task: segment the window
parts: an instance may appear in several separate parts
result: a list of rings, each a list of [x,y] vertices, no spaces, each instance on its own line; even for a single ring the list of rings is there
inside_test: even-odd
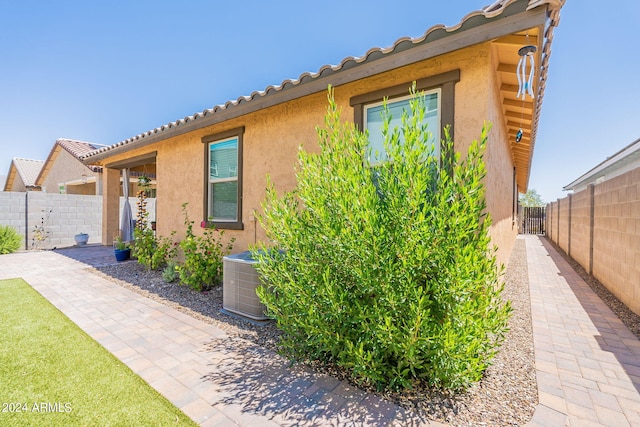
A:
[[[385,160],[383,136],[382,134],[384,102],[380,102],[372,103],[364,106],[364,112],[363,116],[364,122],[363,128],[369,131],[369,143],[372,150],[372,159],[370,159],[371,164],[375,164]],[[425,116],[424,120],[427,125],[427,129],[432,135],[429,144],[434,144],[435,148],[434,155],[439,156],[440,126],[440,89],[436,89],[424,93]],[[405,111],[410,113],[410,101],[413,97],[409,95],[404,97],[394,99],[387,101],[387,107],[388,111],[391,116],[390,131],[396,128],[401,129],[402,125],[402,116]],[[401,141],[404,136],[400,135]]]
[[[368,129],[372,151],[382,153],[381,112],[383,99],[388,99],[387,104],[393,117],[391,127],[400,126],[402,110],[409,107],[409,91],[412,86],[413,82],[408,82],[403,84],[376,91],[355,96],[350,99],[350,104],[354,109],[354,123],[362,130]],[[434,141],[440,141],[443,134],[442,129],[450,125],[450,136],[454,138],[454,119],[455,85],[460,79],[460,70],[456,69],[440,74],[420,79],[415,81],[417,91],[425,92],[425,101],[428,129],[433,135]],[[436,144],[437,154],[449,156],[453,153],[441,153],[440,144]],[[374,164],[382,159],[372,159]]]
[[[222,229],[242,229],[241,212],[242,184],[242,129],[239,129],[203,138],[203,142],[206,143],[206,163],[207,189],[205,211],[207,223]]]

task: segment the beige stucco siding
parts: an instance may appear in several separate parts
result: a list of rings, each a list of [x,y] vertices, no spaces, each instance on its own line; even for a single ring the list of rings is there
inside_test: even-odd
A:
[[[10,188],[9,187],[9,191],[16,192],[23,192],[27,191],[27,189],[20,175],[17,171],[14,170],[13,175],[14,176],[12,184]]]
[[[68,182],[91,178],[96,179],[97,174],[91,170],[68,152],[59,146],[56,146],[55,158],[50,162],[51,166],[42,184],[43,191],[50,193],[59,193],[59,186]],[[69,194],[95,195],[95,182],[81,185],[68,186],[65,191]]]
[[[184,229],[181,205],[187,201],[190,219],[195,221],[194,230],[201,232],[199,223],[207,215],[203,211],[205,192],[205,148],[201,141],[203,137],[243,126],[243,185],[242,218],[245,230],[226,230],[225,235],[236,239],[233,251],[241,252],[257,241],[265,239],[265,234],[254,218],[253,211],[260,211],[265,194],[266,178],[268,173],[279,192],[294,188],[298,149],[301,145],[308,150],[317,151],[316,125],[323,125],[327,104],[327,92],[323,91],[249,114],[105,159],[104,165],[156,151],[157,185],[157,233],[167,236],[176,229],[176,239],[184,237]],[[487,43],[344,85],[335,87],[335,98],[345,120],[353,121],[354,113],[350,103],[351,97],[406,83],[408,92],[411,81],[459,69],[460,80],[455,87],[455,137],[457,150],[465,151],[472,140],[478,138],[483,124],[492,115],[497,119],[500,115],[497,108],[496,88],[492,77],[490,45]],[[487,158],[492,163],[488,179],[495,180],[487,188],[489,208],[493,211],[496,243],[506,254],[501,260],[508,258],[515,232],[511,231],[511,200],[507,195],[512,193],[512,163],[502,124],[495,123],[490,139],[494,144]]]
[[[498,58],[492,54],[492,61],[488,70],[487,85],[478,84],[479,86],[488,88],[486,98],[488,114],[484,119],[491,124],[485,156],[487,175],[485,180],[487,209],[491,214],[492,226],[490,232],[493,244],[498,247],[497,257],[500,264],[507,265],[517,234],[517,226],[515,222],[515,199],[517,191],[514,187],[514,169],[515,163],[511,146],[514,141],[510,140],[506,131],[507,127],[501,105],[500,83],[494,71],[497,67]]]

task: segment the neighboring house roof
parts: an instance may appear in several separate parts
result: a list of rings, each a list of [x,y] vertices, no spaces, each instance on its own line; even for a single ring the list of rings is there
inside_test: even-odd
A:
[[[566,0],[499,0],[481,10],[469,13],[455,26],[434,25],[418,38],[402,37],[389,48],[372,48],[361,57],[347,57],[337,65],[325,65],[316,72],[305,72],[296,79],[288,79],[277,85],[272,85],[264,89],[175,121],[85,155],[84,162],[97,161],[125,151],[228,120],[252,112],[327,89],[328,83],[337,86],[460,49],[512,34],[525,28],[541,27],[543,43],[538,42],[541,61],[537,68],[536,93],[534,102],[527,105],[529,126],[527,130],[527,149],[521,160],[515,160],[523,170],[522,186],[526,190],[547,76],[553,30],[559,22],[559,13]],[[514,106],[505,102],[504,107],[506,117]],[[514,92],[512,85],[504,85],[503,91]],[[515,65],[507,70],[497,70],[512,73],[515,79]],[[514,124],[508,122],[509,132],[515,134]],[[489,23],[496,23],[489,30],[483,26]],[[521,116],[521,109],[511,115]],[[518,104],[515,108],[523,108]]]
[[[36,180],[37,185],[42,186],[45,179],[57,157],[61,149],[65,150],[80,162],[83,162],[83,157],[92,152],[99,149],[100,146],[92,143],[76,140],[62,138],[57,139],[48,156]],[[82,164],[95,173],[101,173],[102,169],[100,166]]]
[[[56,140],[56,143],[66,150],[76,158],[80,159],[87,154],[101,148],[97,145],[92,143],[76,140],[60,138]]]
[[[599,183],[634,169],[640,167],[640,139],[637,140],[625,147],[602,162],[569,184],[562,188],[566,191],[579,191],[585,188],[589,185]]]
[[[16,174],[19,175],[26,188],[37,188],[36,181],[39,174],[45,162],[41,160],[26,159],[24,158],[13,158],[10,167],[8,176],[4,187],[4,191],[10,191],[15,179]]]

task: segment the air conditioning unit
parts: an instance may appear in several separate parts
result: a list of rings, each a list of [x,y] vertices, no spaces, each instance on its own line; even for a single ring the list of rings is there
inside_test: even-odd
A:
[[[258,273],[254,266],[256,262],[251,256],[249,250],[241,253],[227,256],[223,258],[223,309],[229,312],[255,320],[261,321],[270,320],[265,314],[266,309],[256,294],[256,290],[261,284]]]

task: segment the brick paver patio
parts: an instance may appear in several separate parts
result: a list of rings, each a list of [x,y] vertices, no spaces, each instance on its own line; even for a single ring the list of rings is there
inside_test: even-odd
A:
[[[22,277],[71,319],[194,420],[204,426],[243,425],[247,426],[308,425],[443,425],[421,419],[393,404],[355,389],[346,383],[289,364],[285,359],[248,341],[229,336],[218,328],[139,295],[91,273],[83,263],[53,252],[31,252],[0,256],[0,278]],[[547,242],[535,236],[522,236],[526,241],[530,284],[537,377],[540,403],[529,425],[560,426],[640,426],[640,343]],[[97,248],[84,251],[85,261],[98,266],[107,261]],[[79,250],[68,250],[67,254],[83,259]]]
[[[539,404],[531,424],[554,426],[640,426],[640,342],[545,239],[534,236],[521,236],[526,242],[531,297],[534,341],[539,399]]]
[[[54,252],[26,252],[0,256],[0,279],[21,277],[84,330],[190,417],[202,426],[357,425],[442,425],[424,420],[396,405],[357,390],[348,384],[297,366],[289,367],[288,361],[280,356],[243,339],[230,337],[220,329],[135,293],[90,272],[85,264]],[[92,261],[100,264],[106,261],[94,247],[87,252]]]

